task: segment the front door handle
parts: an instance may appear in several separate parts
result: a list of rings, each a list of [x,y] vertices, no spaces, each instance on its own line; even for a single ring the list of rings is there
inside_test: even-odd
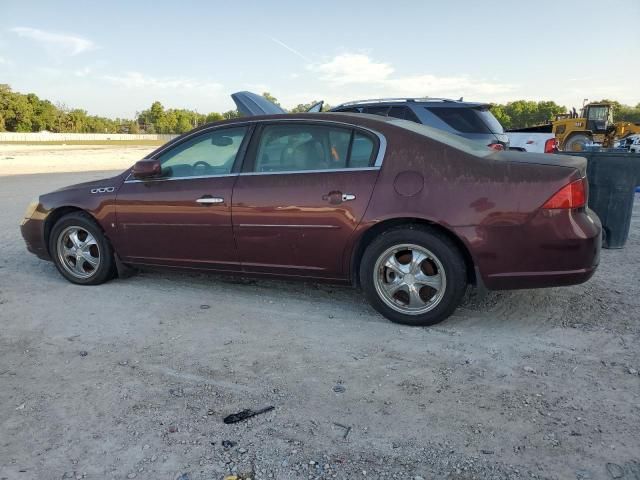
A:
[[[213,204],[219,204],[224,203],[224,199],[219,197],[204,196],[196,200],[197,203],[202,204],[208,205]]]

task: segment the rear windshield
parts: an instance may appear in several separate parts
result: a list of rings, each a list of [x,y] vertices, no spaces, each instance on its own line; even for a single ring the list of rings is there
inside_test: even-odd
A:
[[[503,127],[500,123],[490,111],[488,108],[484,108],[480,109],[475,109],[475,110],[489,128],[492,133],[496,134],[500,134],[504,133]]]
[[[425,107],[426,109],[448,125],[459,132],[473,134],[504,133],[502,126],[488,109],[483,108],[435,107]]]
[[[484,157],[489,155],[495,152],[481,142],[468,139],[463,137],[421,124],[406,120],[392,119],[389,123],[406,129],[423,136],[444,144],[472,155]]]

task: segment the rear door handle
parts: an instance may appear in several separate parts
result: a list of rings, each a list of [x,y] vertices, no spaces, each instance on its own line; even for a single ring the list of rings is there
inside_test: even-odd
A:
[[[224,199],[219,197],[204,196],[196,200],[197,203],[202,204],[219,204],[224,203]]]
[[[339,191],[332,191],[325,195],[323,195],[322,199],[334,205],[339,204],[343,202],[355,200],[356,196],[352,194],[347,193],[343,193]]]

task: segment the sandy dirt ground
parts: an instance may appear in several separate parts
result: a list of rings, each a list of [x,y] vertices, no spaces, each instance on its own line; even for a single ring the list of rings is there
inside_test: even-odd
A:
[[[411,328],[392,324],[373,311],[354,289],[324,285],[244,279],[202,274],[148,271],[97,287],[76,287],[62,279],[53,266],[26,252],[17,225],[30,198],[64,185],[109,175],[108,169],[125,167],[143,155],[144,149],[52,149],[0,153],[0,281],[0,479],[220,479],[232,473],[252,479],[443,479],[640,479],[640,198],[636,202],[631,235],[624,250],[603,250],[600,269],[588,284],[565,288],[492,293],[483,299],[470,292],[461,308],[447,321],[433,328]],[[222,417],[240,410],[274,405],[275,410],[236,425],[224,425]],[[85,168],[89,163],[95,171],[68,174],[71,165]],[[8,177],[3,156],[13,156]]]
[[[98,145],[94,146],[80,145],[36,145],[0,144],[0,176],[42,173],[80,172],[100,170],[114,170],[123,171],[137,161],[143,158],[157,147],[141,146],[110,146]]]

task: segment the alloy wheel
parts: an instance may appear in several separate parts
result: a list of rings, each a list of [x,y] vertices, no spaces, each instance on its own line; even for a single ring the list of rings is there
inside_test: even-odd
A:
[[[374,269],[374,286],[379,296],[388,306],[401,313],[412,315],[420,315],[433,309],[439,304],[445,293],[447,281],[445,272],[441,262],[436,255],[427,249],[418,245],[410,244],[401,244],[389,248],[379,256]]]
[[[57,242],[57,255],[63,268],[71,275],[79,279],[85,279],[90,277],[95,274],[99,267],[101,259],[99,246],[96,239],[87,229],[77,226],[69,226],[59,234]]]

